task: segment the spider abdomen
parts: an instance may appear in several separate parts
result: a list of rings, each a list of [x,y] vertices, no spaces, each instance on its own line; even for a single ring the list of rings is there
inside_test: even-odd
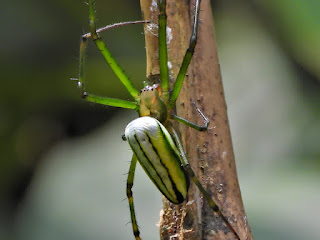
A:
[[[170,134],[164,126],[159,121],[154,118],[145,116],[147,117],[141,117],[134,120],[128,124],[125,131],[125,135],[133,151],[141,165],[149,177],[166,198],[170,201],[177,204],[183,202],[187,195],[189,184],[189,180],[181,165],[180,154]]]

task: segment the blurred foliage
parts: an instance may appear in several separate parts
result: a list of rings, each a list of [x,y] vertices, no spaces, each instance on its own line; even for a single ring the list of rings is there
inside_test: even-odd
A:
[[[67,115],[72,118],[71,109],[80,108],[86,112],[88,107],[84,107],[83,102],[79,101],[79,96],[74,82],[69,81],[69,77],[76,77],[78,73],[77,61],[80,35],[86,31],[87,25],[87,6],[81,1],[67,3],[63,1],[47,2],[36,1],[20,2],[15,5],[13,1],[2,4],[1,13],[1,23],[6,34],[0,48],[1,52],[2,80],[2,93],[0,97],[0,125],[2,153],[5,157],[1,163],[1,175],[2,190],[9,186],[11,181],[14,182],[20,171],[33,165],[39,154],[46,151],[51,144],[57,140],[69,135],[65,126],[67,119],[60,115]],[[115,44],[128,47],[115,48],[114,53],[130,75],[135,76],[133,80],[144,79],[144,54],[142,26],[132,26],[132,28],[120,29],[116,31],[112,30],[108,33],[108,40],[113,50]],[[87,78],[94,78],[95,89],[107,89],[116,96],[128,97],[123,88],[110,72],[105,63],[97,62],[99,56],[92,43],[88,48],[92,50],[89,55]],[[122,9],[121,14],[114,15],[114,11],[106,1],[99,3],[97,7],[107,14],[98,17],[100,22],[110,23],[122,20],[140,19],[139,4],[126,1],[119,1],[112,7]],[[73,121],[81,121],[94,113],[98,118],[103,111],[101,107],[99,111],[92,109],[85,115],[78,114],[78,120],[73,119]],[[99,122],[104,122],[107,118],[106,114]],[[132,44],[126,44],[129,38]],[[128,8],[121,8],[122,4]],[[98,92],[104,95],[108,93]]]
[[[84,239],[94,235],[97,239],[121,239],[122,229],[125,238],[131,234],[130,226],[123,227],[130,217],[126,204],[120,202],[125,196],[125,176],[120,175],[127,171],[130,153],[120,139],[124,126],[135,116],[115,115],[120,111],[87,103],[81,100],[75,85],[69,78],[78,75],[78,56],[80,35],[88,31],[87,5],[82,1],[19,1],[13,0],[2,3],[0,10],[1,40],[0,51],[1,76],[0,115],[0,148],[2,158],[0,162],[0,239],[12,239],[15,232],[16,239]],[[320,71],[320,2],[315,0],[281,1],[242,0],[214,0],[213,4],[217,38],[240,183],[247,212],[254,236],[258,239],[317,239],[319,223],[319,207],[315,206],[320,200],[318,187],[320,166],[319,136],[320,132]],[[128,26],[107,31],[103,36],[114,55],[139,89],[145,77],[145,52],[142,26]],[[86,79],[90,79],[87,87],[97,94],[125,99],[130,98],[91,42],[87,49]],[[153,187],[141,172],[142,180],[135,185],[143,185],[137,192],[138,216],[145,239],[155,239],[155,224],[160,206],[160,194],[156,192],[154,201],[146,191]],[[142,19],[138,1],[122,0],[114,1],[97,1],[98,26],[116,22]],[[296,207],[305,206],[304,212],[297,212]],[[146,218],[149,212],[154,214],[153,218]],[[151,201],[151,207],[146,204]]]
[[[320,25],[320,15],[319,17],[320,2],[316,0],[310,0],[306,1],[302,0],[290,1],[291,0],[277,1],[276,0],[266,1],[256,0],[255,2],[261,13],[263,13],[265,18],[264,20],[276,33],[278,37],[282,40],[284,48],[291,54],[293,59],[296,61],[311,74],[315,75],[318,80],[320,79],[320,72],[319,68],[320,64],[320,50],[317,46],[320,41],[320,33],[319,29]]]

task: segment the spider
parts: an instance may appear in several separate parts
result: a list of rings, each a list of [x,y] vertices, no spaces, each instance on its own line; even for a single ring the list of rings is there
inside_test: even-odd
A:
[[[223,215],[218,207],[196,177],[188,162],[187,158],[178,135],[169,120],[175,120],[199,131],[207,131],[210,120],[203,114],[195,104],[196,109],[204,121],[204,125],[198,125],[176,115],[171,111],[174,107],[177,99],[197,42],[197,33],[201,0],[196,0],[193,28],[189,47],[186,52],[172,90],[169,92],[169,82],[168,59],[166,36],[166,29],[167,25],[166,14],[166,0],[159,0],[158,36],[159,44],[160,84],[153,84],[145,85],[143,89],[139,91],[135,88],[123,70],[112,56],[109,50],[100,36],[99,33],[111,28],[130,24],[149,23],[148,21],[140,21],[119,23],[96,29],[95,9],[93,0],[89,0],[89,17],[90,33],[85,34],[81,37],[80,50],[80,72],[77,81],[82,98],[89,101],[109,106],[131,109],[136,110],[140,117],[134,120],[127,125],[123,139],[128,142],[133,152],[133,155],[128,174],[127,183],[127,195],[129,203],[133,233],[136,240],[140,240],[141,238],[135,214],[132,190],[136,165],[137,161],[139,162],[151,180],[163,195],[171,202],[175,204],[180,204],[186,199],[191,179],[195,183],[211,207],[222,219],[237,239],[241,239],[228,221]],[[86,93],[84,79],[84,64],[86,41],[91,37],[109,65],[133,98],[135,101],[128,101],[119,99],[97,96],[87,92]]]

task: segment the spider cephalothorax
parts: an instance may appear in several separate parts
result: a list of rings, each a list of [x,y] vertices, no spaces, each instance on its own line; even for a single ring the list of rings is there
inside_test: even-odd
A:
[[[162,101],[161,96],[161,88],[159,84],[153,84],[152,86],[148,85],[144,87],[141,91],[140,96],[140,111],[139,113],[140,117],[145,116],[150,116],[156,119],[162,123],[164,123],[167,119],[167,109],[165,103]]]

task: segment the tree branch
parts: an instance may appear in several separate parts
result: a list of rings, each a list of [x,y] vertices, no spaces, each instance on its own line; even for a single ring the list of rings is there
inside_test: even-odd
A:
[[[197,45],[176,105],[177,114],[185,119],[201,123],[201,118],[192,104],[193,100],[210,120],[210,129],[206,132],[198,132],[186,126],[176,125],[176,130],[180,129],[181,139],[192,168],[200,181],[212,196],[213,200],[217,203],[223,214],[229,221],[242,240],[246,239],[250,240],[252,237],[243,206],[237,177],[223,88],[221,78],[220,67],[217,54],[211,9],[209,0],[202,0]],[[160,222],[160,231],[161,239],[190,239],[194,240],[201,239],[235,239],[234,235],[228,229],[221,218],[211,210],[208,204],[202,197],[195,185],[191,183],[187,201],[180,205],[174,205],[164,198],[164,206]],[[187,1],[179,0],[167,0],[167,10],[169,31],[172,36],[169,45],[169,61],[172,66],[170,70],[171,85],[177,75],[182,59],[189,44],[193,21],[194,7],[194,0]],[[145,27],[145,31],[147,58],[147,76],[159,74],[157,29],[158,9],[150,0],[140,0],[142,10],[145,20],[151,20],[153,24]]]

